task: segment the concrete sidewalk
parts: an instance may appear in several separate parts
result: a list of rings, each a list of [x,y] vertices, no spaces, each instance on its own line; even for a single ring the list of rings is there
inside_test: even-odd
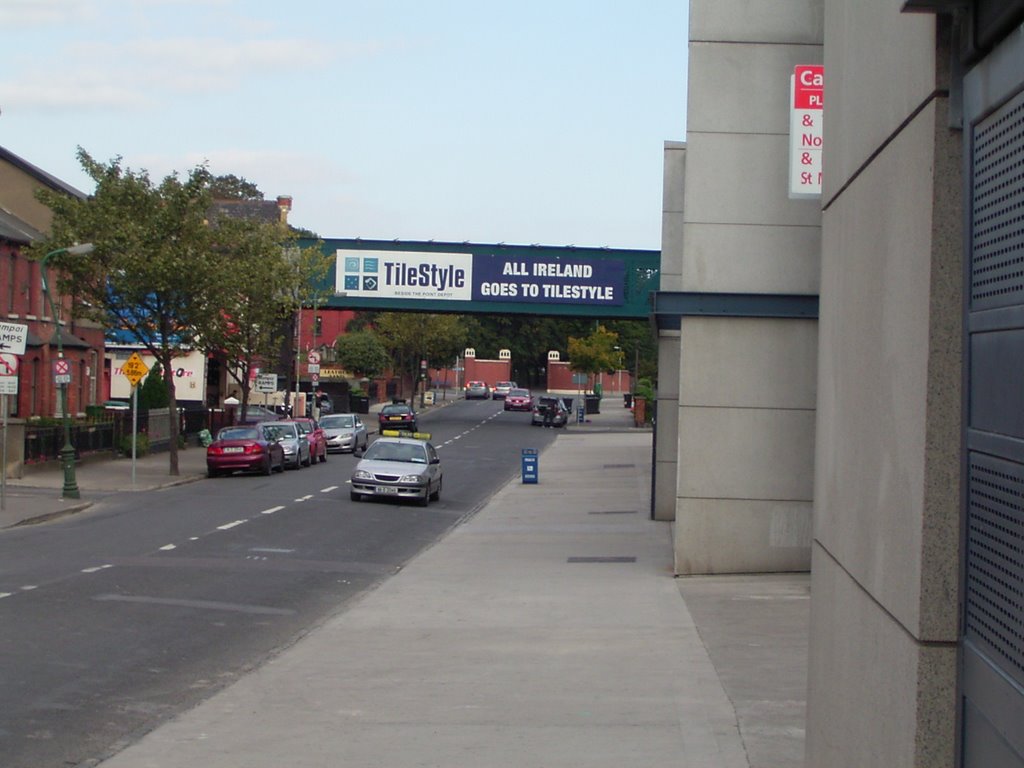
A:
[[[252,673],[103,762],[104,768],[339,768],[488,768],[558,767],[789,768],[802,765],[808,588],[807,575],[739,576],[679,580],[673,577],[671,524],[649,520],[651,432],[632,428],[620,405],[585,425],[563,431],[539,459],[539,484],[509,483],[481,510],[395,575]]]

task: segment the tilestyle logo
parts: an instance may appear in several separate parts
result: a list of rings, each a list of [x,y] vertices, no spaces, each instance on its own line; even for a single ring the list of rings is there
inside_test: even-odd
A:
[[[379,272],[379,258],[375,256],[347,256],[343,259],[344,265],[344,291],[379,291],[379,281],[377,273]]]

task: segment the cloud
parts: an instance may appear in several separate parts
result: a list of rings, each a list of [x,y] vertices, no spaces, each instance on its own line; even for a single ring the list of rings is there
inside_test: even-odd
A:
[[[9,31],[13,27],[61,24],[84,20],[92,16],[94,11],[92,4],[86,0],[4,0],[0,7],[0,25]]]

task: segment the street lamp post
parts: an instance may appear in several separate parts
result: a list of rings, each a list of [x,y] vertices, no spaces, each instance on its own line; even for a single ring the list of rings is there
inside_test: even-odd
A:
[[[60,387],[60,395],[63,430],[63,445],[60,451],[60,456],[64,477],[62,498],[80,499],[80,492],[76,482],[74,458],[74,450],[70,438],[70,416],[68,406],[67,382],[61,382]],[[91,252],[94,248],[92,243],[78,245],[56,249],[46,254],[41,262],[42,286],[48,301],[55,328],[58,359],[63,359],[62,331],[50,288],[48,277],[48,260],[58,254],[83,255]]]

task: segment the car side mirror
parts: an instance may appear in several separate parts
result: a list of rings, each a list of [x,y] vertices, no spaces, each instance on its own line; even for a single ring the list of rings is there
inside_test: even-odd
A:
[[[430,459],[430,464],[440,464],[440,459],[437,457]]]

